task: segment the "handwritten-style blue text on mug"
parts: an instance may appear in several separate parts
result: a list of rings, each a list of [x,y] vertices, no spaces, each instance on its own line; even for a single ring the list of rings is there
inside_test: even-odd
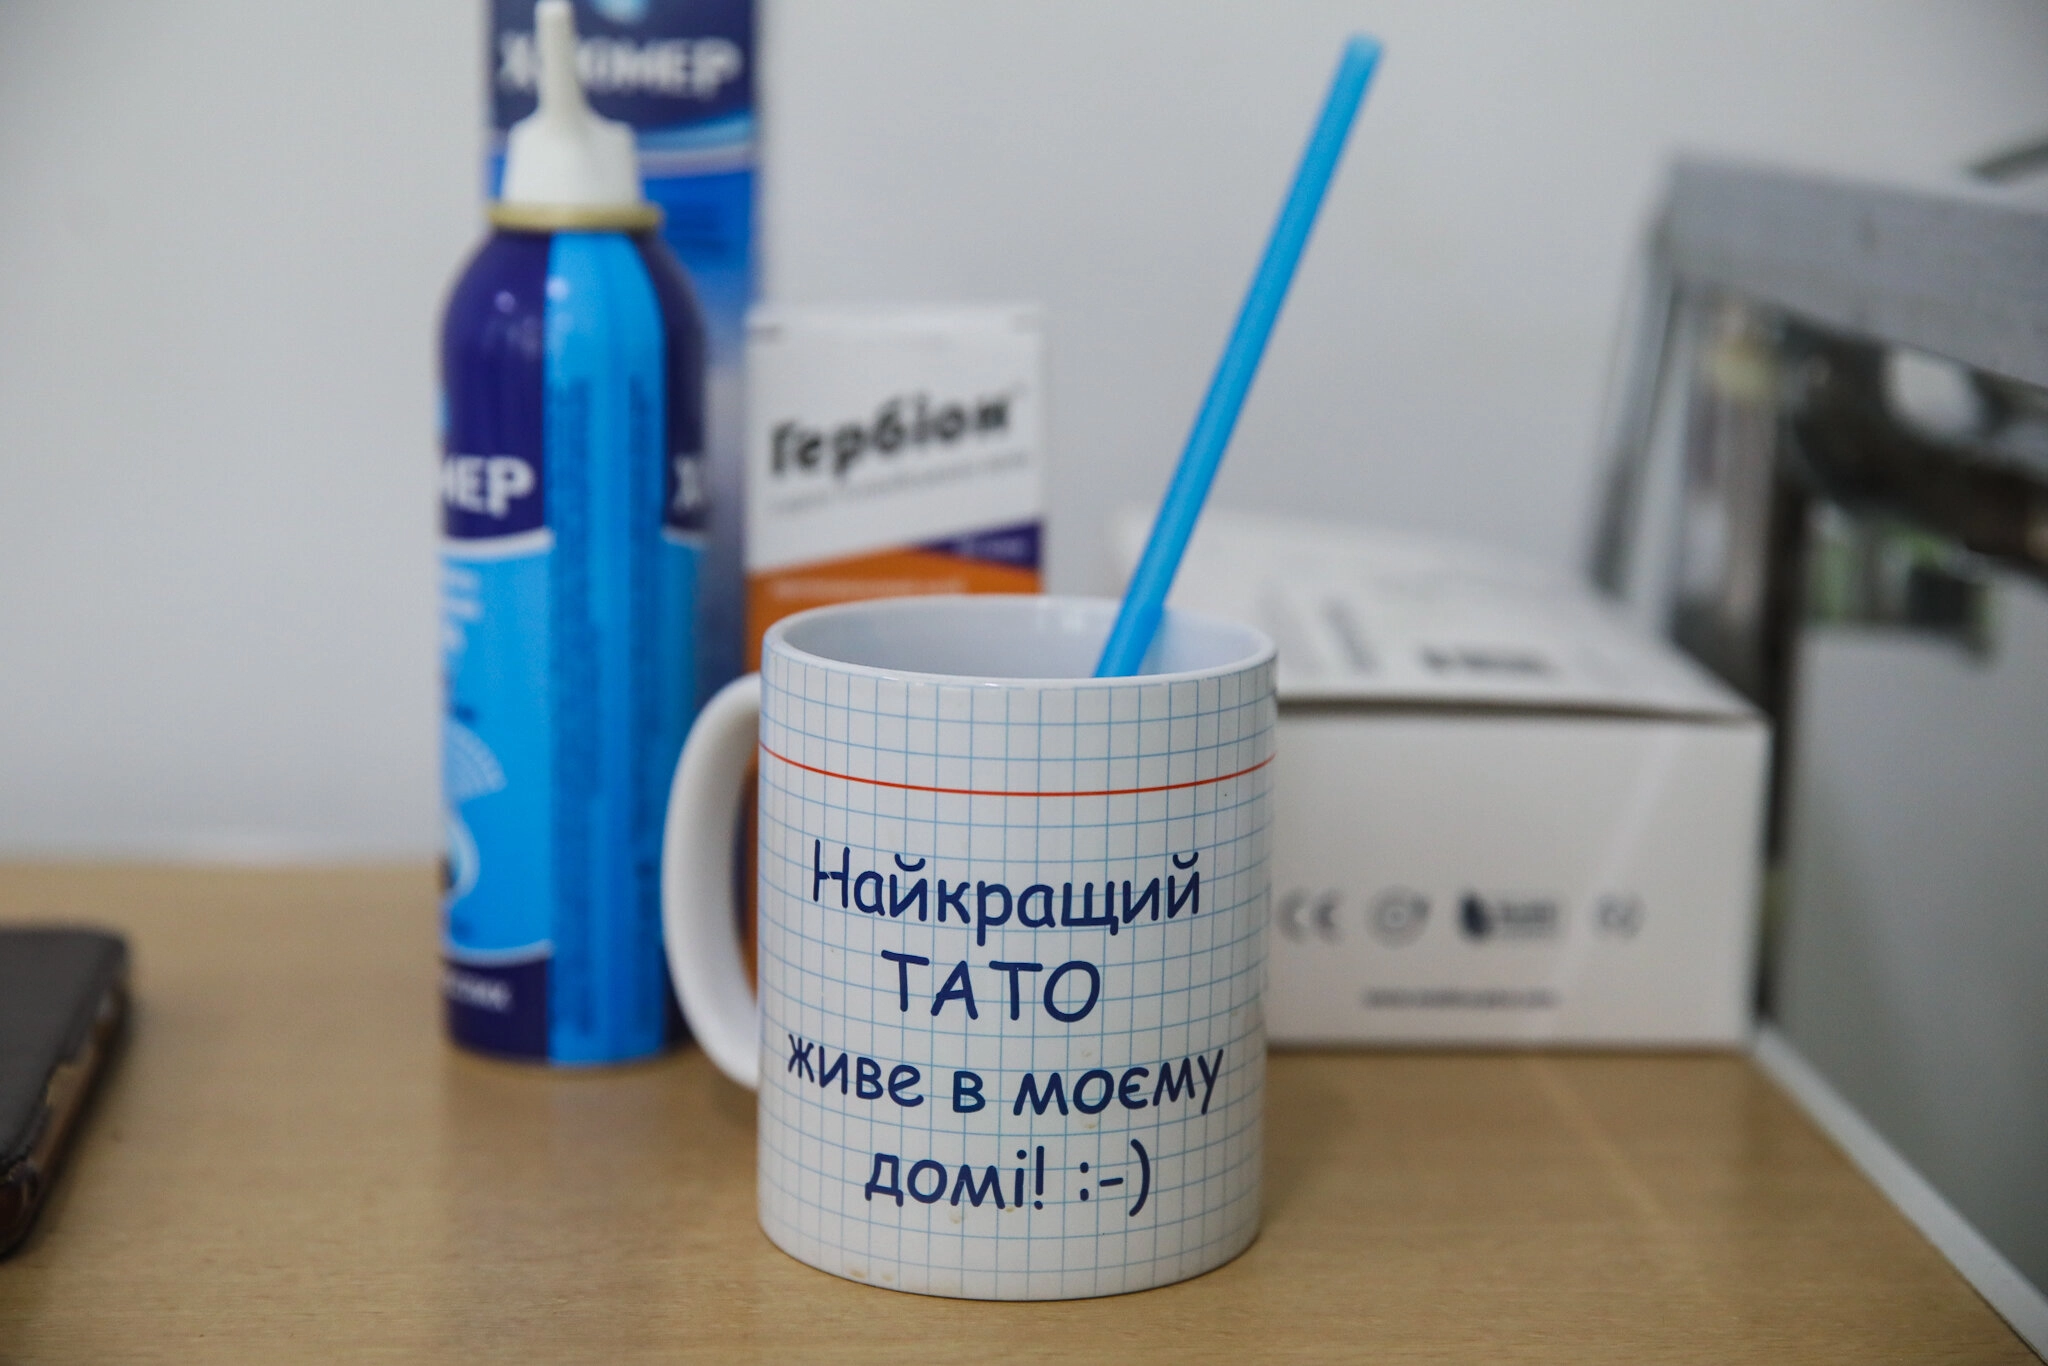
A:
[[[1247,1247],[1258,1229],[1264,1051],[1262,1008],[1274,706],[1272,643],[1249,627],[1170,613],[1147,674],[1103,681],[1087,677],[1115,609],[1109,601],[981,596],[854,603],[788,618],[768,635],[760,680],[742,680],[707,709],[679,768],[670,808],[664,887],[670,960],[694,1028],[724,1070],[760,1090],[759,1207],[764,1231],[789,1254],[831,1273],[896,1289],[975,1298],[1043,1299],[1112,1294],[1169,1283],[1219,1266]],[[729,890],[734,798],[747,759],[759,762],[759,1004],[742,979]]]

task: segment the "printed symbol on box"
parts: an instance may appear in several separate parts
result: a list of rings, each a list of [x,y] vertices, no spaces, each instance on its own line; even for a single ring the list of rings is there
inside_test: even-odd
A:
[[[1477,940],[1487,938],[1492,932],[1492,919],[1485,902],[1478,894],[1468,892],[1460,900],[1460,927],[1466,937]]]
[[[1429,898],[1412,889],[1397,887],[1382,892],[1372,906],[1369,923],[1375,938],[1386,945],[1398,947],[1414,942],[1424,930],[1430,907]]]
[[[1633,939],[1642,928],[1644,909],[1641,899],[1631,894],[1610,894],[1600,898],[1596,906],[1595,924],[1603,935],[1624,939]]]
[[[1469,890],[1459,899],[1459,928],[1469,940],[1482,941],[1494,938],[1523,940],[1553,938],[1561,931],[1563,923],[1562,905],[1554,898],[1538,896],[1485,895]]]
[[[1281,897],[1276,907],[1276,917],[1282,931],[1291,941],[1303,942],[1311,931],[1324,941],[1334,943],[1339,941],[1341,932],[1336,920],[1336,914],[1342,896],[1335,888],[1313,893],[1307,889],[1296,888],[1290,890]],[[1307,924],[1303,923],[1303,911],[1307,912]]]

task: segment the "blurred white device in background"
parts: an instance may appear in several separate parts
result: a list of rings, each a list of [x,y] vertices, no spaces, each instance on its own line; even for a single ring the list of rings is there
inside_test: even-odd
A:
[[[1565,575],[1472,546],[1288,519],[1211,513],[1197,533],[1171,601],[1258,624],[1279,642],[1279,743],[1275,787],[1268,1031],[1274,1043],[1537,1044],[1734,1046],[1748,1039],[1769,731],[1753,708],[1668,646],[1634,632]],[[1121,562],[1133,564],[1148,522],[1132,514],[1116,530]]]

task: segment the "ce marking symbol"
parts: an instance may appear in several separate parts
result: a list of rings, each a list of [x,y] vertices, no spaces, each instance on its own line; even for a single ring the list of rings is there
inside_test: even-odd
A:
[[[1304,942],[1311,932],[1324,941],[1334,943],[1341,937],[1335,914],[1341,902],[1340,892],[1332,888],[1316,893],[1298,888],[1289,890],[1283,895],[1276,910],[1276,917],[1283,933],[1292,941]],[[1303,924],[1302,913],[1307,910],[1308,924]]]

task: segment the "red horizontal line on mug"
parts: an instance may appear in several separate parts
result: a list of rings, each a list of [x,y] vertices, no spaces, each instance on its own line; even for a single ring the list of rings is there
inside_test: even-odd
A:
[[[1137,795],[1183,789],[1224,782],[1251,774],[1269,765],[1273,756],[1231,773],[1179,782],[1132,787],[1076,791],[1014,791],[943,786],[892,781],[837,772],[803,763],[776,752],[763,743],[759,748],[767,756],[797,769],[825,777],[891,789],[949,795],[1025,798],[1074,798]]]

